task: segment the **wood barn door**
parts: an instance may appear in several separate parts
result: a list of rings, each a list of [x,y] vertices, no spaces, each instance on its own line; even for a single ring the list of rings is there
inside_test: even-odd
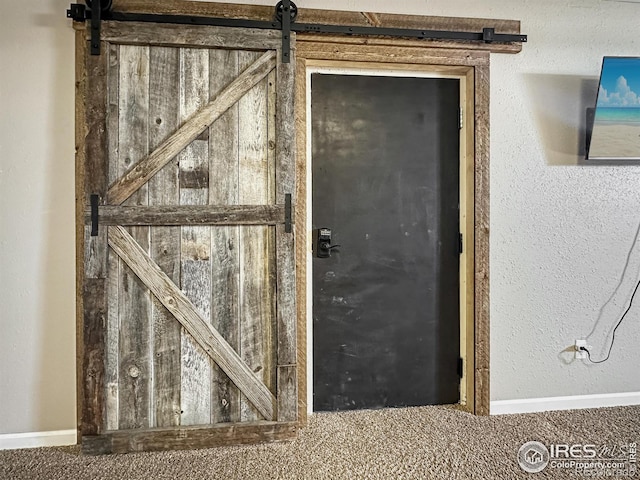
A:
[[[295,180],[293,97],[294,63],[282,63],[280,32],[206,27],[104,22],[100,57],[89,55],[84,27],[77,32],[77,116],[79,219],[79,323],[78,360],[79,432],[85,452],[96,453],[189,448],[293,438],[297,428],[297,398],[294,239],[290,223]]]

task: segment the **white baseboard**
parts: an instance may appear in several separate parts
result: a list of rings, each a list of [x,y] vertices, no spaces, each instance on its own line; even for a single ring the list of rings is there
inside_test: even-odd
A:
[[[611,407],[617,406],[640,405],[640,392],[626,392],[628,393],[584,395],[512,400],[494,401],[490,402],[490,415],[508,414],[541,412],[559,410]]]
[[[14,434],[0,434],[0,450],[27,448],[45,447],[60,446],[75,445],[77,441],[77,432],[74,428],[73,430],[67,430],[40,432],[33,432]]]

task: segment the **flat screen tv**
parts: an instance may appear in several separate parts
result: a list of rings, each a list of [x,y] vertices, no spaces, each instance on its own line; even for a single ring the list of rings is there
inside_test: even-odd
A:
[[[591,140],[587,152],[587,159],[592,160],[640,160],[640,57],[604,57],[602,67],[591,136]]]

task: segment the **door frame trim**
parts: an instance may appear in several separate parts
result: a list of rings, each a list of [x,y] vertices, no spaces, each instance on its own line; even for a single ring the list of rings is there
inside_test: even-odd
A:
[[[296,190],[297,206],[295,214],[298,328],[298,389],[300,422],[304,425],[312,408],[309,398],[309,388],[312,383],[312,371],[307,364],[312,352],[309,348],[312,289],[310,274],[311,245],[309,191],[310,154],[308,150],[307,99],[307,74],[313,69],[330,66],[361,70],[390,70],[412,72],[423,72],[465,79],[466,92],[464,105],[463,136],[461,146],[460,194],[461,230],[464,236],[464,251],[460,259],[461,329],[461,345],[464,361],[461,395],[461,406],[465,410],[478,415],[488,415],[490,399],[489,382],[489,127],[489,53],[446,49],[356,45],[299,41],[297,45],[296,90],[296,123],[297,145]]]

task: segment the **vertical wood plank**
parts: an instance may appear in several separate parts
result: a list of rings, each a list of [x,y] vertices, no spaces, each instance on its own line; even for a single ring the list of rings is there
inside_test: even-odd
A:
[[[84,25],[78,27],[74,22],[75,34],[75,174],[75,236],[76,256],[75,261],[76,273],[75,293],[76,297],[76,426],[78,433],[78,441],[80,441],[82,433],[80,428],[82,424],[84,396],[83,381],[84,348],[83,331],[84,255],[85,243],[83,213],[85,208],[84,199],[85,152],[86,130],[87,78],[87,43],[85,37]]]
[[[296,373],[297,353],[296,294],[294,232],[287,233],[283,224],[277,224],[276,229],[277,290],[277,341],[278,363],[287,373],[282,376],[279,368],[278,385],[278,421],[297,421],[297,380]],[[296,146],[295,101],[295,41],[292,41],[291,63],[282,63],[279,56],[277,68],[277,100],[275,130],[276,150],[276,202],[282,204],[287,194],[291,195],[295,203]]]
[[[466,247],[464,249],[464,268],[465,272],[464,287],[464,307],[461,312],[465,312],[463,329],[466,333],[464,341],[465,345],[464,372],[463,382],[465,389],[461,388],[461,396],[466,410],[473,414],[475,410],[475,327],[474,323],[475,315],[475,247],[475,234],[474,230],[475,216],[475,135],[475,117],[473,113],[475,109],[475,68],[470,68],[466,75],[465,135],[466,157],[463,180],[464,186],[462,202],[463,207],[464,231]]]
[[[150,292],[126,265],[120,265],[119,291],[119,428],[124,429],[150,427],[150,386],[152,376],[150,356],[151,327],[150,323],[151,305]],[[118,176],[123,174],[134,164],[148,154],[149,62],[149,48],[121,45],[120,50]],[[149,248],[149,227],[130,227],[129,232],[146,252]],[[148,189],[146,185],[127,200],[126,205],[148,205]]]
[[[88,238],[84,226],[78,226],[77,240],[84,245],[77,250],[85,253],[78,259],[80,276],[82,280],[82,314],[78,319],[78,361],[78,405],[79,428],[81,435],[94,435],[103,431],[105,426],[104,372],[105,368],[105,344],[104,329],[107,310],[105,282],[105,272],[106,250],[100,237]],[[78,144],[77,169],[81,176],[77,181],[77,210],[83,210],[89,203],[89,194],[94,193],[104,198],[107,186],[106,127],[106,101],[104,97],[107,79],[107,64],[105,56],[99,58],[88,55],[85,31],[80,29],[76,37],[77,59],[77,85],[79,96],[76,115],[83,127],[76,130]],[[107,47],[104,42],[100,48]],[[90,255],[85,255],[88,250]]]
[[[267,330],[269,350],[264,351],[265,359],[271,366],[271,371],[264,374],[270,376],[270,380],[265,382],[277,396],[278,389],[277,316],[277,287],[276,226],[268,228],[265,240],[264,257],[269,280],[273,282],[273,286],[266,284],[269,297],[264,300],[273,316]],[[276,126],[277,102],[277,74],[275,69],[268,76],[266,80],[267,116],[267,140],[266,147],[267,163],[266,167],[267,171],[266,204],[276,204],[277,156],[278,133]],[[282,60],[278,57],[277,62]]]
[[[119,287],[121,274],[120,270],[121,262],[119,258],[110,247],[108,253],[108,276],[106,281],[107,299],[108,309],[106,323],[106,359],[105,366],[106,426],[107,430],[115,430],[119,428],[119,380],[120,376],[119,353],[119,302]]]
[[[152,426],[165,427],[180,425],[181,413],[180,397],[181,353],[181,326],[176,320],[156,298],[152,297],[153,358],[152,409],[153,417]],[[149,90],[149,148],[153,150],[179,127],[179,49],[167,47],[150,47],[149,72],[150,83]],[[150,256],[175,284],[180,286],[180,227],[151,227],[150,232]],[[177,159],[171,161],[149,181],[149,205],[179,205],[179,172]]]
[[[212,255],[211,260],[212,275],[211,320],[212,324],[237,352],[239,348],[239,326],[238,307],[239,285],[239,228],[235,226],[228,227],[212,227],[211,232]],[[209,204],[214,205],[234,205],[238,203],[238,106],[234,105],[210,127],[209,152]],[[240,420],[240,393],[238,389],[223,371],[214,363],[212,371],[211,423],[235,422]],[[210,98],[212,99],[238,76],[238,52],[231,50],[211,49],[210,54]]]
[[[91,237],[85,228],[85,251],[90,253],[85,256],[83,298],[84,296],[83,317],[84,359],[83,358],[84,397],[82,431],[83,435],[99,433],[105,428],[104,376],[105,372],[105,322],[107,311],[105,282],[107,253],[104,242],[106,238],[106,229],[101,229],[97,237]],[[102,199],[106,193],[108,160],[106,153],[106,100],[104,96],[107,80],[107,59],[88,56],[88,95],[86,105],[87,136],[85,142],[85,189],[84,193],[85,205],[89,205],[89,195],[96,194]],[[101,48],[107,45],[103,42]]]
[[[210,227],[194,226],[183,226],[181,230],[181,275],[182,289],[206,319],[211,319],[211,238]],[[207,424],[211,422],[211,383],[212,361],[184,330],[182,336],[181,408],[183,425]],[[206,49],[180,49],[180,118],[183,122],[209,101],[209,55]],[[201,136],[184,149],[179,155],[180,205],[208,205],[209,178],[208,139]]]
[[[109,248],[107,269],[108,271],[106,289],[107,287],[108,313],[106,323],[106,418],[107,430],[116,430],[119,425],[119,387],[119,300],[118,295],[119,291],[120,265],[120,260],[113,250]],[[109,166],[108,171],[108,180],[110,185],[117,177],[118,173],[119,112],[119,45],[109,44],[108,54],[107,111],[107,137]]]
[[[489,302],[489,66],[487,53],[487,64],[475,67],[475,85],[476,89],[475,100],[475,118],[476,164],[475,179],[476,199],[475,222],[475,287],[476,291],[475,308],[475,413],[479,415],[489,415],[490,411],[489,354],[490,339],[489,324],[490,307]]]
[[[83,400],[81,431],[82,435],[95,435],[101,433],[105,428],[104,375],[104,357],[105,353],[104,338],[107,308],[106,296],[105,279],[88,279],[84,280],[83,298],[83,310],[84,326],[83,330],[84,348],[84,353],[82,373]]]
[[[274,316],[272,299],[275,285],[270,265],[268,248],[269,244],[268,236],[273,234],[273,228],[261,226],[241,227],[240,234],[240,336],[241,340],[240,355],[253,371],[262,376],[264,382],[273,391],[275,369],[273,355]],[[268,203],[269,176],[268,165],[268,129],[267,108],[268,79],[265,79],[258,84],[239,101],[239,204],[255,204]],[[241,405],[241,421],[247,421],[263,419],[255,408],[243,398]],[[241,71],[256,60],[260,54],[252,52],[239,52],[239,67]]]
[[[90,205],[90,195],[95,194],[100,197],[99,203],[103,205],[106,194],[106,186],[108,166],[108,158],[105,154],[107,143],[107,120],[106,101],[104,94],[107,88],[108,63],[105,58],[98,60],[88,58],[89,72],[89,101],[87,105],[87,124],[86,161],[84,182],[85,186],[84,196],[86,205]],[[84,271],[87,278],[105,278],[107,274],[107,239],[104,229],[100,229],[97,236],[91,236],[91,227],[86,225],[84,236]],[[108,46],[103,41],[103,46]]]
[[[264,373],[269,376],[269,380],[264,381],[277,394],[277,367],[278,363],[277,348],[277,288],[276,227],[269,227],[266,231],[265,256],[268,282],[265,293],[270,296],[264,301],[272,315],[266,332],[269,349],[265,351],[265,360],[270,366],[270,370]],[[277,74],[275,68],[268,76],[266,80],[267,118],[267,137],[266,148],[267,162],[266,171],[267,179],[266,204],[275,204],[277,187],[277,146],[278,142],[277,117],[277,88]],[[277,62],[281,61],[280,57]]]
[[[84,245],[84,267],[86,278],[106,278],[107,274],[107,237],[104,229],[99,229],[97,236],[91,236],[91,226],[84,226],[84,236],[85,240]]]
[[[297,401],[297,370],[295,365],[289,365],[287,366],[278,366],[277,371],[277,384],[278,388],[277,405],[277,418],[279,422],[296,421],[298,416],[297,413],[298,408]]]
[[[298,410],[297,414],[301,426],[305,426],[307,422],[307,288],[307,267],[309,244],[307,238],[307,159],[306,155],[307,143],[307,126],[306,117],[307,113],[306,68],[306,59],[296,58],[295,107],[296,151],[296,170],[295,219],[294,232],[296,240],[295,253],[297,284],[296,304],[297,308],[297,344]]]

